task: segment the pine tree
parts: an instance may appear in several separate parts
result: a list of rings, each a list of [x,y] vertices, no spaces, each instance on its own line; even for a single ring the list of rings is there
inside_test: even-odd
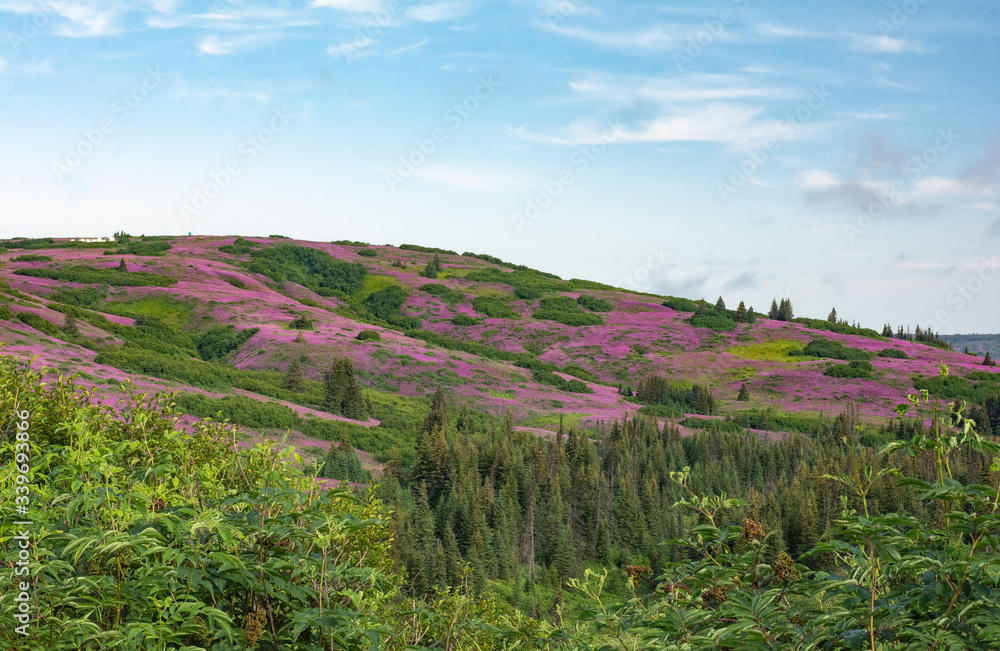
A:
[[[982,365],[987,366],[995,366],[997,365],[996,361],[992,359],[989,351],[987,351],[982,363]]]
[[[743,301],[741,300],[736,311],[735,316],[735,321],[739,323],[747,323],[749,318]]]
[[[791,322],[793,319],[793,311],[790,299],[783,299],[779,308],[778,319],[782,321]]]
[[[837,312],[835,308],[833,308],[827,318],[828,323],[837,323],[838,319]]]
[[[768,313],[768,318],[774,320],[779,319],[779,307],[777,301],[774,299],[772,299],[772,303],[770,309]]]
[[[425,267],[420,274],[423,277],[434,279],[438,278],[439,273],[443,271],[442,263],[441,263],[439,255],[435,254],[433,258]]]
[[[885,324],[883,328],[882,335],[883,337],[892,338],[893,336],[893,332],[892,328],[890,324]]]
[[[283,388],[297,393],[303,391],[306,387],[305,379],[299,359],[295,359],[291,362],[282,385]]]
[[[79,334],[79,329],[76,322],[75,312],[71,311],[66,313],[64,323],[62,327],[63,332],[70,336],[75,336]]]
[[[353,420],[364,420],[368,418],[367,407],[364,397],[356,380],[352,372],[350,378],[341,411],[342,415]]]
[[[716,310],[721,312],[726,310],[726,306],[724,301],[722,297],[720,295],[715,305]]]
[[[741,387],[739,391],[738,395],[736,399],[738,401],[748,401],[750,397],[749,391],[745,383],[741,383]]]
[[[123,272],[127,273],[128,269],[125,261],[124,258],[120,258],[120,263],[116,269],[121,272]]]
[[[751,305],[747,312],[747,323],[751,324],[756,323],[757,315]]]

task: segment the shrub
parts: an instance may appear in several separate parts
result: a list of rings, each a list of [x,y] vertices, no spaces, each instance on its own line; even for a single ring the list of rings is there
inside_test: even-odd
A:
[[[535,381],[544,384],[552,386],[564,391],[578,393],[593,393],[593,390],[579,379],[567,380],[557,375],[552,370],[537,369],[532,371],[532,376]]]
[[[849,361],[856,360],[860,361],[869,359],[871,354],[863,350],[844,346],[843,344],[823,338],[815,338],[801,351],[802,355],[826,358]]]
[[[824,371],[824,375],[831,377],[843,378],[866,379],[870,378],[874,369],[870,362],[863,360],[855,360],[845,364],[834,365],[828,368]]]
[[[61,331],[56,325],[51,322],[32,312],[23,311],[16,314],[16,318],[23,323],[41,332],[54,337],[59,337]]]
[[[51,256],[37,254],[25,254],[12,258],[12,262],[46,262],[54,260]]]
[[[243,264],[250,272],[263,274],[276,283],[295,282],[322,296],[347,295],[361,289],[368,272],[361,263],[349,263],[334,259],[327,253],[314,248],[289,245],[279,245],[251,251],[248,262]]]
[[[243,396],[227,396],[216,398],[200,394],[182,393],[173,398],[177,407],[181,412],[201,417],[210,417],[231,422],[246,427],[276,429],[294,428],[298,426],[299,419],[295,411],[284,405],[271,402],[264,402]]]
[[[365,257],[377,257],[378,253],[374,249],[367,248],[356,251],[357,255]]]
[[[472,306],[474,310],[491,318],[505,318],[516,319],[521,316],[511,308],[507,301],[502,299],[489,297],[478,297],[473,300]]]
[[[586,295],[580,295],[576,301],[578,304],[594,312],[609,312],[613,310],[612,304],[607,299],[598,299],[592,296]]]
[[[210,329],[197,338],[197,349],[202,359],[206,361],[223,361],[261,330],[257,328],[250,328],[237,331],[233,325],[219,326]]]
[[[418,287],[418,290],[424,292],[437,296],[445,294],[451,291],[447,286],[439,283],[427,283]]]
[[[242,280],[236,277],[230,276],[223,276],[222,279],[229,284],[240,289],[246,289],[246,283]]]
[[[670,297],[665,301],[664,300],[663,305],[679,312],[695,312],[699,306],[697,302],[684,298]]]
[[[540,302],[539,308],[532,314],[533,318],[553,321],[575,327],[579,326],[600,325],[604,323],[603,318],[595,314],[584,313],[577,302],[566,296],[544,297]]]
[[[474,318],[464,314],[459,314],[452,318],[451,323],[457,326],[471,326],[475,325],[479,322]]]
[[[125,246],[116,250],[111,254],[128,254],[144,256],[163,256],[167,251],[173,248],[167,241],[146,239],[138,241],[129,241]]]
[[[155,287],[163,287],[176,284],[178,280],[166,276],[145,272],[122,272],[115,268],[97,268],[82,266],[71,265],[55,268],[33,269],[19,269],[13,272],[18,275],[86,284],[104,284],[112,286],[138,287],[142,286]]]
[[[519,287],[515,287],[514,294],[516,298],[521,299],[532,300],[540,298],[544,295],[540,288],[533,286],[521,286]]]
[[[13,315],[10,309],[6,305],[0,304],[0,320],[4,320],[9,321],[13,319]]]
[[[403,244],[398,247],[400,249],[424,253],[454,255],[459,255],[454,251],[431,247],[426,247],[410,244]]]
[[[716,332],[730,332],[736,330],[736,321],[726,316],[714,314],[708,314],[706,315],[696,315],[691,317],[689,321],[693,327],[706,328],[710,329]]]
[[[243,238],[244,237],[237,237],[233,243],[219,247],[219,251],[234,255],[246,255],[254,251],[255,249],[260,248],[260,244]]]
[[[299,315],[288,324],[291,329],[302,330],[313,330],[313,321],[306,315]]]
[[[361,331],[356,337],[357,340],[364,341],[380,341],[381,339],[380,333],[378,331],[370,329],[366,329]]]
[[[878,352],[877,355],[880,357],[892,358],[901,359],[908,359],[909,357],[905,352],[898,349],[892,348],[887,348]]]
[[[372,293],[363,301],[364,307],[373,315],[378,318],[386,321],[395,316],[399,316],[399,311],[406,300],[406,293],[404,289],[397,285],[391,285],[383,289]]]
[[[651,375],[640,381],[635,391],[635,400],[646,405],[660,405],[688,410],[692,413],[710,415],[716,412],[716,402],[710,390],[699,384],[688,385],[668,382],[663,376]]]
[[[107,287],[87,287],[85,288],[63,288],[51,296],[52,300],[68,305],[79,307],[96,308],[107,296]]]

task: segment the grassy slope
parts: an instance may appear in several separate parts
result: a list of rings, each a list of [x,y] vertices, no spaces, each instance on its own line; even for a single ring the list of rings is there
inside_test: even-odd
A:
[[[811,330],[800,325],[766,320],[724,334],[692,327],[683,320],[691,315],[662,306],[659,298],[625,291],[589,290],[582,292],[611,301],[615,310],[603,314],[605,325],[574,327],[530,317],[540,299],[517,299],[510,284],[465,280],[468,273],[496,265],[469,257],[441,255],[444,271],[436,281],[418,275],[432,255],[389,247],[374,247],[378,257],[360,257],[355,246],[252,238],[261,244],[295,244],[320,248],[336,258],[364,264],[371,274],[363,287],[346,301],[323,297],[290,282],[279,287],[263,276],[249,274],[239,266],[240,257],[219,252],[218,247],[233,241],[231,237],[182,237],[171,240],[174,248],[159,257],[125,256],[129,270],[162,274],[179,280],[169,287],[112,288],[100,309],[124,316],[111,318],[126,324],[142,313],[197,331],[218,323],[261,329],[230,361],[241,369],[284,371],[293,358],[301,358],[307,378],[318,381],[335,356],[350,356],[368,389],[422,400],[439,385],[450,391],[452,404],[500,415],[509,410],[520,424],[542,427],[554,425],[560,416],[575,424],[587,424],[637,411],[638,405],[622,400],[612,386],[619,382],[633,383],[650,372],[707,384],[713,389],[724,413],[739,408],[777,405],[788,410],[838,414],[852,401],[867,416],[888,416],[912,386],[912,375],[934,375],[940,362],[947,362],[958,375],[981,368],[974,358],[911,342],[883,341]],[[396,283],[410,293],[402,313],[422,319],[421,329],[462,341],[477,342],[510,353],[527,353],[562,367],[575,364],[596,378],[592,394],[569,393],[532,381],[531,371],[508,362],[432,346],[394,329],[357,321],[349,304],[357,305],[369,294]],[[64,315],[46,308],[47,299],[69,283],[12,274],[17,268],[72,264],[116,266],[121,256],[104,256],[100,250],[52,249],[32,252],[52,256],[53,262],[10,262],[20,251],[0,255],[0,278],[22,295],[6,305],[12,312],[31,311],[58,326]],[[93,363],[95,351],[46,335],[16,320],[0,322],[0,339],[6,352],[39,356],[39,363],[81,373],[85,382],[109,385],[128,375]],[[876,376],[871,380],[829,378],[821,373],[832,360],[787,355],[819,334],[853,347],[874,351],[891,346],[903,350],[911,359],[874,358]],[[517,318],[489,318],[473,310],[472,300],[483,295],[507,299]],[[299,343],[288,325],[297,313],[309,315],[315,327]],[[147,390],[178,389],[196,393],[202,390],[152,378],[131,378]],[[81,333],[91,341],[115,343],[113,335],[80,321]],[[444,297],[417,290],[422,283],[441,283],[453,291]],[[355,336],[364,328],[380,331],[381,342],[357,341]],[[738,404],[734,399],[742,381],[751,389],[751,401]],[[477,318],[475,326],[456,326],[451,322],[457,314]],[[580,290],[560,292],[575,299]]]

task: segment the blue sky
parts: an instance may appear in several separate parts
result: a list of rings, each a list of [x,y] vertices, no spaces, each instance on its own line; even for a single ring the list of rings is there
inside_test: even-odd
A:
[[[1000,4],[938,1],[805,3],[732,0],[692,3],[616,3],[524,0],[504,3],[320,0],[292,2],[145,0],[0,0],[0,201],[0,236],[138,234],[279,234],[315,240],[352,239],[378,244],[407,242],[494,255],[545,270],[653,292],[747,303],[765,311],[772,298],[790,297],[798,315],[824,317],[834,305],[842,317],[869,326],[919,324],[944,332],[1000,332]]]

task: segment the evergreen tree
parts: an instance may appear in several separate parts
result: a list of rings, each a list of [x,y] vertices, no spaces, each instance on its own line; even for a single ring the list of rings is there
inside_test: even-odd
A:
[[[736,399],[738,401],[748,401],[750,397],[749,391],[745,383],[741,383],[741,387],[739,391],[738,395]]]
[[[893,338],[893,332],[892,328],[890,324],[885,324],[882,331],[882,337]]]
[[[77,325],[74,311],[72,310],[66,313],[64,323],[62,327],[63,332],[70,336],[75,336],[79,334],[79,329]]]
[[[747,312],[747,323],[751,324],[756,323],[757,315],[751,305]]]
[[[720,295],[715,305],[716,310],[721,312],[726,310],[726,306],[724,301],[722,297]]]
[[[834,323],[834,324],[838,322],[837,312],[835,308],[833,308],[827,318],[828,323]]]
[[[778,320],[789,322],[793,320],[793,311],[790,299],[782,299],[778,312]]]
[[[982,363],[982,365],[987,366],[995,366],[997,365],[996,361],[992,359],[989,351],[987,351]]]
[[[739,323],[747,323],[749,320],[748,314],[743,301],[741,300],[736,311],[735,316],[735,321]]]
[[[305,379],[299,359],[294,359],[290,364],[281,388],[298,393],[303,391],[306,387]]]
[[[121,272],[123,272],[127,273],[128,269],[125,261],[124,258],[120,258],[120,263],[116,269]]]
[[[441,263],[439,255],[435,254],[432,260],[425,266],[420,275],[424,277],[434,279],[438,278],[439,273],[443,271],[442,263]]]
[[[353,363],[348,357],[336,360],[331,370],[324,374],[324,395],[323,408],[331,413],[342,415],[355,420],[364,420],[369,416],[365,399],[357,383],[353,368]]]
[[[779,307],[777,301],[774,299],[772,299],[772,303],[770,309],[768,313],[768,318],[776,321],[779,317]]]

